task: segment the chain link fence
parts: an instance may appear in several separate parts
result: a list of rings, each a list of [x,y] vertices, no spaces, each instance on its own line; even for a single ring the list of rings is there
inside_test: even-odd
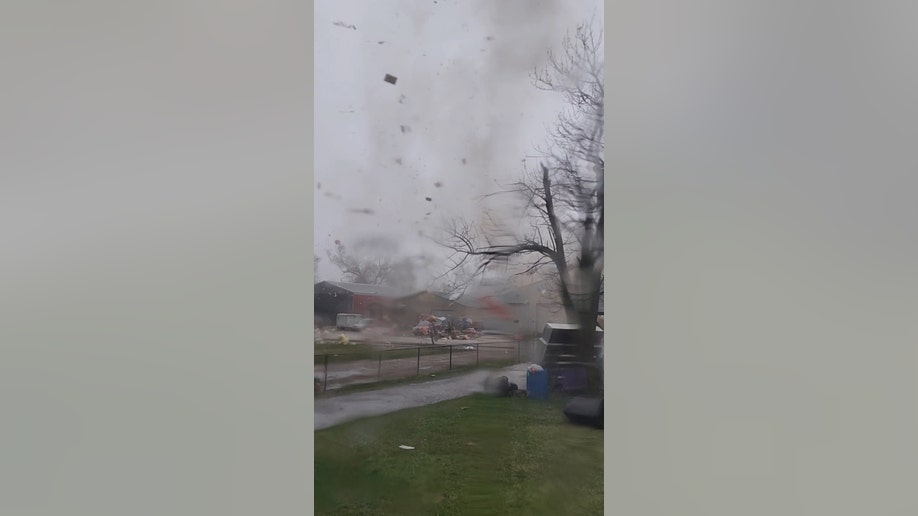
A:
[[[368,357],[366,353],[327,353],[315,355],[314,366],[317,393],[355,384],[363,384],[414,377],[429,376],[456,370],[469,370],[481,367],[493,367],[533,361],[538,352],[538,341],[518,341],[508,340],[483,343],[472,341],[460,341],[460,343],[408,346],[376,351],[374,357]]]

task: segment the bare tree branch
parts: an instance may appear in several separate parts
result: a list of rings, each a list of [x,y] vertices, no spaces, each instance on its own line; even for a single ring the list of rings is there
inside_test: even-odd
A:
[[[518,224],[521,220],[512,221],[512,230],[498,223],[489,211],[482,214],[488,230],[468,221],[453,221],[445,230],[445,240],[440,243],[454,253],[451,268],[472,266],[471,275],[481,274],[491,265],[497,262],[513,264],[524,275],[550,269],[568,319],[580,323],[581,333],[579,352],[584,361],[592,355],[599,296],[603,292],[604,166],[604,67],[602,31],[584,23],[563,37],[560,50],[549,52],[547,66],[532,73],[535,88],[561,95],[567,103],[553,127],[548,128],[548,143],[537,149],[538,167],[524,170],[520,179],[502,190],[483,196],[485,200],[502,195],[516,195],[523,203],[522,217],[529,223]]]

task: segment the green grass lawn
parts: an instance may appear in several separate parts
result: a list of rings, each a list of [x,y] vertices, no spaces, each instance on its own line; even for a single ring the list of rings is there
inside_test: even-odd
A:
[[[603,508],[603,431],[569,424],[561,411],[564,401],[539,402],[516,398],[500,398],[478,395],[345,424],[315,433],[315,512],[321,515],[495,515],[571,514],[600,515]],[[414,450],[398,449],[401,444],[415,446]]]
[[[345,344],[325,342],[317,342],[314,347],[315,363],[320,363],[325,359],[321,355],[328,354],[330,363],[338,363],[362,360],[378,360],[381,351],[383,360],[417,357],[417,346],[406,349],[395,349],[382,351],[370,344],[360,343]],[[434,346],[426,347],[421,347],[421,356],[450,353],[447,347],[438,347]]]

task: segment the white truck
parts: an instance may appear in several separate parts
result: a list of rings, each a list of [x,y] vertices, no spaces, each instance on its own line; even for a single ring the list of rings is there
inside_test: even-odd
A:
[[[339,313],[336,319],[336,330],[361,331],[369,324],[370,320],[359,314]]]

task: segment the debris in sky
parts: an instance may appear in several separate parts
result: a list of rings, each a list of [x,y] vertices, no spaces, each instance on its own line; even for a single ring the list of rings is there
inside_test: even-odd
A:
[[[384,81],[389,83],[395,85],[398,78],[389,74],[385,74]]]
[[[368,208],[363,208],[365,209],[354,209],[350,210],[351,212],[356,213],[360,213],[369,215],[373,215],[374,211]]]
[[[396,164],[401,165],[402,165],[402,159],[400,158],[396,158],[395,161]]]
[[[400,128],[401,132],[403,133],[407,133],[411,131],[410,127],[405,125],[401,125]]]
[[[403,101],[406,100],[406,97],[403,93],[401,96],[400,94],[399,101],[397,101],[401,104],[405,102]]]
[[[443,183],[439,181],[438,181],[434,183],[434,186],[438,188],[442,187]]]
[[[432,213],[430,212],[428,212],[424,215],[428,216]]]
[[[466,158],[462,158],[461,161],[463,165],[465,165],[467,161]]]
[[[432,198],[430,197],[425,197],[425,200],[429,202],[433,201],[432,200]]]
[[[377,44],[381,45],[385,43],[385,41],[378,41]]]
[[[345,23],[341,21],[337,21],[333,23],[333,25],[348,29],[357,30],[356,26],[354,25],[345,24]]]
[[[486,40],[491,41],[495,38],[492,36],[488,36],[487,35]]]
[[[321,189],[321,182],[318,182],[316,187],[317,189]]]

